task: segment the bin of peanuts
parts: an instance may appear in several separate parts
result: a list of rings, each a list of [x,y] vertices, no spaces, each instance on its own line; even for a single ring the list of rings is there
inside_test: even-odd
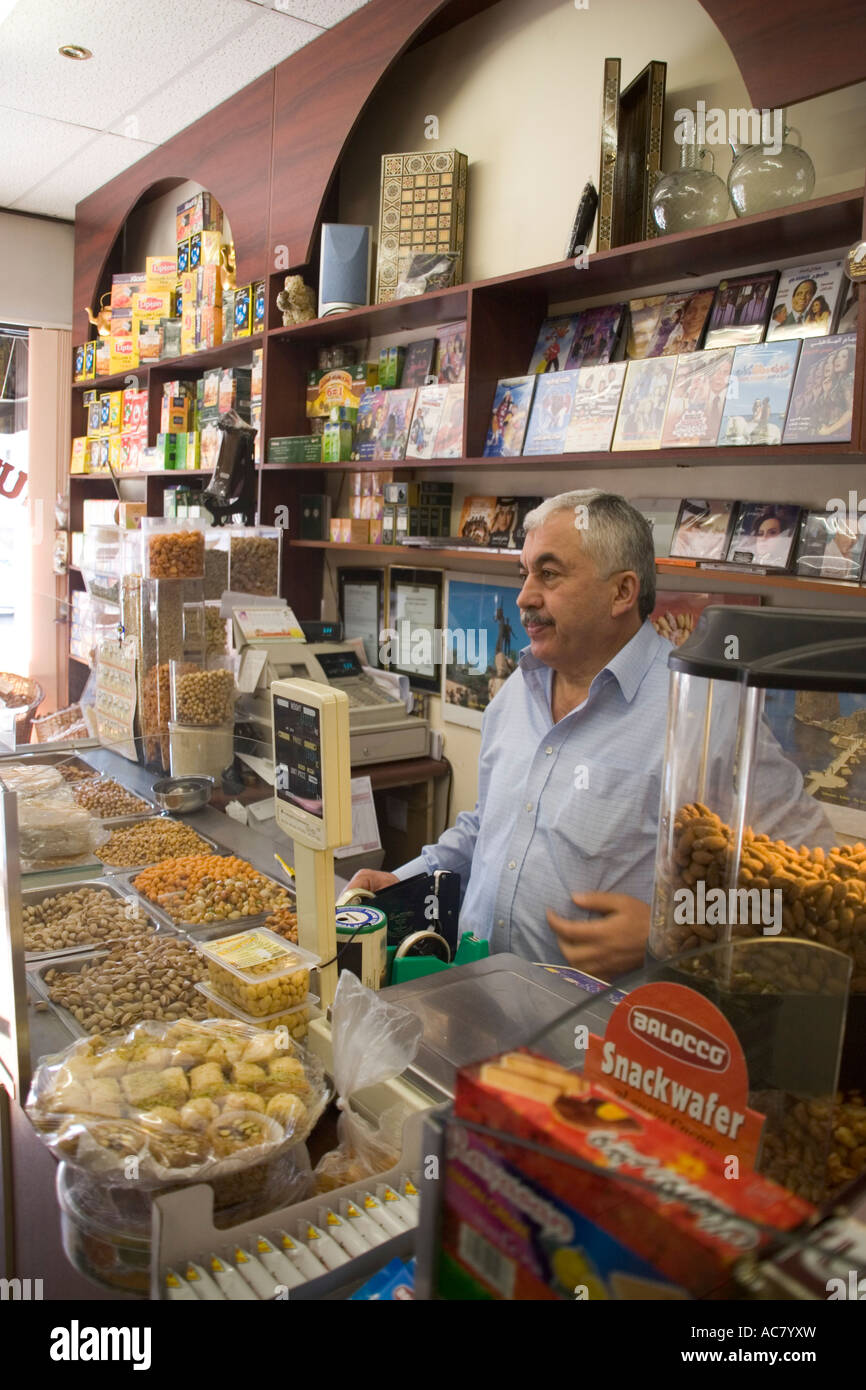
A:
[[[834,614],[747,608],[705,608],[694,634],[669,654],[670,689],[648,954],[717,994],[713,995],[728,1014],[748,1021],[750,1042],[745,1055],[755,1091],[789,1095],[768,1118],[764,1148],[769,1172],[814,1200],[837,1187],[841,1176],[866,1171],[866,1129],[862,1105],[866,1076],[866,820],[859,807],[866,806],[866,620]],[[811,1082],[813,1056],[830,1048],[836,1018],[845,1035],[820,1086]],[[785,1044],[770,1050],[766,1040],[774,1032]]]
[[[266,928],[260,927],[250,931],[198,944],[198,948],[205,961],[210,989],[229,1004],[256,1018],[272,1017],[275,1013],[293,1011],[303,1004],[309,992],[310,972],[320,962],[320,957],[290,944]]]

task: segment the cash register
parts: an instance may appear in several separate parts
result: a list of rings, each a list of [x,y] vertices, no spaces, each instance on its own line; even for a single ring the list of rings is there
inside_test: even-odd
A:
[[[429,721],[408,714],[403,699],[382,687],[364,670],[354,647],[349,643],[337,641],[306,641],[301,633],[297,636],[256,635],[235,614],[234,621],[236,649],[241,653],[240,688],[249,687],[244,710],[247,717],[269,730],[273,727],[270,688],[273,681],[292,679],[312,680],[345,694],[348,700],[351,766],[427,756],[429,743]],[[247,681],[243,676],[245,664],[252,674]]]

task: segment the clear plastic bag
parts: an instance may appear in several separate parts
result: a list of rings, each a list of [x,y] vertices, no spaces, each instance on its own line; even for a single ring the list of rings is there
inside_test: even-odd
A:
[[[69,861],[75,861],[89,855],[107,840],[108,832],[89,811],[76,805],[69,787],[63,786],[49,795],[23,798],[19,796],[18,811],[19,849],[22,862],[26,867],[43,864],[48,867]]]
[[[246,1172],[258,1194],[268,1165],[304,1143],[323,1111],[330,1091],[319,1059],[276,1030],[265,1032],[232,1020],[180,1021],[169,1024],[146,1021],[123,1033],[81,1039],[61,1053],[44,1058],[33,1079],[27,1103],[28,1116],[49,1149],[110,1185],[134,1181],[148,1189],[179,1181],[219,1183],[222,1203],[236,1204],[244,1200]]]
[[[339,1147],[324,1155],[315,1169],[317,1191],[329,1191],[393,1167],[399,1159],[403,1114],[399,1106],[385,1112],[376,1127],[350,1108],[349,1102],[356,1093],[399,1076],[413,1061],[424,1033],[420,1020],[405,1008],[387,1002],[383,996],[363,986],[351,972],[344,970],[340,975],[332,1009],[333,1074],[337,1094]]]

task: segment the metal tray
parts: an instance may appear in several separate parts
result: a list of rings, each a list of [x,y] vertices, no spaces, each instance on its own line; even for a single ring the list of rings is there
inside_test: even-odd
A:
[[[103,818],[96,816],[94,812],[90,813],[98,826],[112,830],[135,819],[147,819],[162,814],[161,809],[152,799],[148,793],[128,788],[123,788],[136,797],[143,802],[146,809],[141,811],[129,813],[123,816]],[[118,777],[112,774],[99,774],[99,780],[113,780],[123,787],[123,784]]]
[[[46,1000],[28,972],[26,982],[31,1050],[31,1058],[34,1070],[41,1060],[65,1050],[70,1044],[81,1036],[80,1032],[73,1032],[71,1023],[60,1016],[62,1012],[50,1001]]]
[[[144,909],[177,933],[195,942],[209,941],[216,937],[253,929],[263,925],[271,910],[243,918],[197,925],[183,922],[174,918],[163,906],[154,903],[134,888],[131,880],[142,870],[133,869],[116,876],[128,892],[139,899]],[[272,876],[257,870],[263,878],[281,888],[286,894],[296,909],[297,900],[295,888],[283,884]],[[221,850],[225,857],[229,852]]]
[[[0,756],[0,770],[3,764],[23,762],[44,765],[55,765],[62,762],[70,764],[81,770],[90,772],[100,775],[99,770],[76,753],[68,753],[57,751],[25,752]]]
[[[105,874],[109,875],[113,878],[134,875],[149,867],[161,861],[153,860],[133,866],[114,866],[99,860],[99,864]],[[110,825],[106,822],[106,828],[112,831],[125,826],[137,824],[152,820],[152,816],[130,816],[116,819]],[[224,857],[227,851],[214,840],[195,827],[190,827],[203,840],[207,843],[213,853]],[[186,824],[178,816],[159,812],[161,818],[180,824]]]
[[[86,1029],[78,1021],[71,1012],[51,999],[48,985],[43,977],[46,970],[62,966],[63,970],[73,974],[85,965],[109,955],[108,949],[88,950],[83,950],[27,967],[27,979],[33,993],[53,1011],[74,1038],[81,1038],[89,1035]]]
[[[38,904],[45,900],[86,888],[108,892],[111,896],[136,905],[156,929],[165,934],[167,924],[149,910],[149,905],[124,884],[119,884],[115,878],[90,878],[82,880],[53,885],[45,888],[27,888],[21,893],[22,906]],[[127,938],[121,936],[107,940],[46,951],[25,950],[26,963],[53,960],[62,960],[86,950],[103,949],[109,945],[120,944]],[[170,934],[177,935],[173,927]]]

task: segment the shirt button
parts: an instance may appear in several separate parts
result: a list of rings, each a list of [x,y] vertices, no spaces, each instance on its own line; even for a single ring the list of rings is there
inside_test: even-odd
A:
[[[501,929],[502,928],[504,927],[504,919],[499,919],[497,923],[497,927]]]
[[[510,860],[507,867],[511,870],[514,870],[517,866],[515,860]]]
[[[525,808],[526,812],[531,812],[533,809],[533,802],[527,802]]]
[[[549,756],[552,755],[553,751],[554,751],[552,746],[547,746],[545,749],[545,754]]]

